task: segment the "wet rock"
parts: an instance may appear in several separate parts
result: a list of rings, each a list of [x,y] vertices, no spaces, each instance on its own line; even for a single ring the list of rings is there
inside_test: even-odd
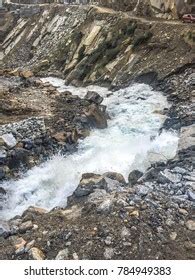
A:
[[[170,172],[170,170],[166,169],[164,171],[159,173],[157,180],[158,182],[162,184],[171,183],[177,183],[181,182],[182,176],[181,174],[175,174]]]
[[[0,187],[0,197],[6,195],[6,192],[4,188]]]
[[[68,260],[69,251],[67,247],[66,249],[59,251],[55,259],[56,260]]]
[[[43,208],[32,206],[28,208],[24,213],[24,215],[30,213],[40,214],[44,214],[48,212],[49,211]]]
[[[186,222],[186,226],[189,230],[194,231],[195,231],[195,221],[193,220],[189,220]]]
[[[26,150],[22,148],[16,148],[11,154],[11,156],[9,160],[8,165],[10,169],[15,169],[19,168],[21,164],[23,164],[27,166],[28,166],[29,162],[29,151]]]
[[[107,126],[107,118],[106,114],[102,111],[100,109],[97,105],[93,104],[92,105],[91,104],[86,112],[85,110],[85,114],[88,119],[89,123],[91,127],[95,127],[101,129],[105,129]]]
[[[5,171],[3,167],[0,167],[0,180],[4,179],[6,175]]]
[[[23,223],[19,226],[19,229],[20,233],[25,233],[27,231],[32,229],[33,228],[33,224],[32,221],[27,221]]]
[[[30,249],[29,252],[29,256],[34,260],[44,260],[45,258],[45,256],[43,252],[39,249],[35,247],[34,247]]]
[[[122,184],[126,184],[126,182],[123,175],[119,173],[115,172],[107,172],[102,175],[113,180],[117,181]]]
[[[184,174],[188,173],[186,169],[179,167],[175,167],[172,171],[172,172],[177,173],[179,173],[183,175]]]
[[[0,164],[5,164],[7,156],[7,150],[6,152],[5,148],[1,147],[3,148],[0,147]]]
[[[195,192],[193,192],[189,190],[188,192],[188,196],[191,201],[195,201]]]
[[[88,201],[92,203],[97,201],[99,200],[103,200],[104,198],[107,194],[106,190],[102,189],[95,189],[94,192],[89,195],[88,200]]]
[[[12,148],[16,146],[17,142],[17,141],[13,135],[14,134],[8,133],[10,134],[3,134],[1,137],[3,140],[5,144],[8,148]]]
[[[107,185],[106,181],[101,175],[97,175],[92,173],[87,173],[82,175],[82,178],[79,184],[79,185],[73,194],[77,197],[87,196],[88,195],[94,191],[94,189],[99,188],[104,189]]]
[[[114,192],[112,191],[120,192],[122,187],[121,183],[118,182],[118,181],[110,179],[110,178],[105,177],[105,182],[106,180],[107,186],[105,188],[107,192]]]
[[[146,196],[149,192],[149,188],[145,186],[139,186],[136,188],[136,192],[139,196],[143,197]]]
[[[98,104],[96,105],[100,105],[102,103],[103,99],[103,97],[102,97],[96,92],[92,91],[88,91],[86,95],[85,94],[85,99],[89,100],[89,101]]]
[[[143,173],[141,171],[137,170],[133,170],[132,173],[131,171],[128,177],[128,180],[131,186],[135,185],[139,179],[143,176]]]
[[[0,224],[0,238],[2,236],[6,238],[7,237],[10,235],[10,228],[7,222],[1,221]]]

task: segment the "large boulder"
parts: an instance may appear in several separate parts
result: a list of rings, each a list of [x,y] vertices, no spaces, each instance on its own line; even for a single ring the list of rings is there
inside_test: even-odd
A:
[[[115,172],[107,172],[102,175],[113,180],[117,181],[122,184],[126,184],[126,182],[124,176],[122,174]]]
[[[103,99],[103,97],[102,97],[96,92],[92,91],[88,91],[86,95],[85,94],[85,99],[87,99],[87,100],[96,104],[99,105],[102,103]]]
[[[141,171],[137,170],[133,170],[132,173],[131,171],[128,177],[128,180],[131,186],[135,185],[139,179],[143,176],[143,173]]]
[[[76,197],[80,197],[87,196],[95,190],[93,189],[97,189],[97,188],[101,189],[105,189],[107,185],[106,181],[103,176],[91,173],[85,173],[87,174],[83,174],[79,184],[77,188],[74,193],[74,194]]]
[[[99,107],[95,104],[91,104],[85,112],[85,114],[89,122],[89,124],[91,127],[95,127],[101,129],[105,129],[107,126],[107,116],[104,110]]]

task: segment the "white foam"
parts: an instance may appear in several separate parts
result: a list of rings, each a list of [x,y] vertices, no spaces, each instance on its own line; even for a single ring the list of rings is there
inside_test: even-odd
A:
[[[79,147],[77,152],[71,155],[65,157],[57,155],[43,164],[28,171],[21,179],[14,181],[4,182],[2,187],[6,189],[9,195],[8,203],[4,207],[2,214],[4,218],[9,219],[17,214],[21,214],[27,208],[32,205],[50,209],[56,206],[65,206],[68,197],[76,188],[83,173],[91,172],[101,174],[108,171],[113,171],[121,173],[127,178],[129,172],[135,168],[144,171],[153,161],[170,159],[175,156],[177,148],[178,138],[176,134],[172,132],[163,132],[159,135],[159,130],[164,120],[164,116],[156,113],[155,110],[163,110],[163,108],[168,107],[167,100],[161,93],[153,91],[149,86],[142,84],[136,84],[125,89],[119,90],[107,98],[108,90],[104,88],[90,86],[90,90],[95,90],[105,98],[104,102],[111,117],[108,123],[108,128],[101,130],[93,130],[89,137],[79,142]],[[73,93],[82,97],[86,94],[88,88],[77,88],[64,86],[64,81],[54,78],[47,78],[48,81],[57,86],[60,91],[69,90]]]

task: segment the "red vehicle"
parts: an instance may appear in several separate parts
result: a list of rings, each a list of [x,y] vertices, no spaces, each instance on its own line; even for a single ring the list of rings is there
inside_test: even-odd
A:
[[[182,21],[185,23],[195,23],[195,14],[185,14],[184,16],[183,14]]]

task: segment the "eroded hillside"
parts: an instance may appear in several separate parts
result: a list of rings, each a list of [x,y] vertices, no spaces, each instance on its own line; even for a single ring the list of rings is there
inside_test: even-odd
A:
[[[32,70],[35,75],[43,75],[46,71],[56,75],[60,75],[66,78],[67,82],[73,84],[101,82],[116,85],[129,81],[138,76],[150,73],[150,78],[154,76],[161,79],[187,64],[193,63],[193,51],[194,35],[193,26],[183,24],[178,21],[165,21],[139,18],[128,16],[126,13],[116,12],[112,10],[96,7],[89,7],[85,6],[81,8],[76,7],[56,6],[52,6],[52,8],[48,8],[38,14],[28,18],[19,18],[13,30],[8,34],[3,43],[4,59],[5,67],[14,69],[20,67],[24,67]]]

